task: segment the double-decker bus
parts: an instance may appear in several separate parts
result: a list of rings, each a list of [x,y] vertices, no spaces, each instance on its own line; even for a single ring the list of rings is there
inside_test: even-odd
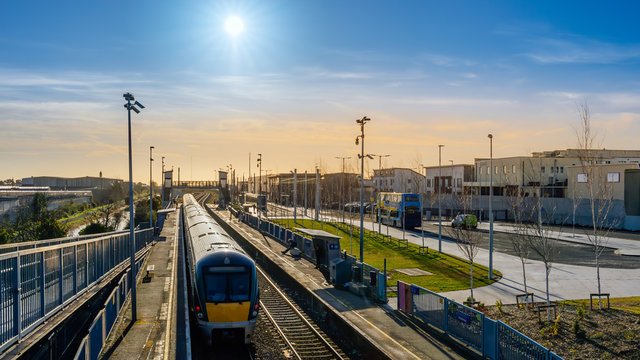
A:
[[[413,228],[417,227],[421,227],[421,213],[420,209],[421,203],[420,195],[412,193],[393,193],[383,192],[379,194],[378,200],[379,216],[378,221],[383,224],[390,225],[397,227]]]

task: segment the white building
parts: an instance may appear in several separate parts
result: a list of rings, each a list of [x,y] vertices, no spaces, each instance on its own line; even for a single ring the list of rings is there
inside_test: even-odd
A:
[[[462,193],[466,183],[472,182],[474,179],[474,165],[466,164],[460,164],[456,165],[436,166],[429,167],[425,167],[425,172],[426,180],[425,189],[426,193],[434,193],[455,194]]]
[[[387,192],[410,193],[414,193],[421,192],[424,179],[423,175],[409,168],[391,168],[389,169],[374,170],[373,183],[376,192]]]

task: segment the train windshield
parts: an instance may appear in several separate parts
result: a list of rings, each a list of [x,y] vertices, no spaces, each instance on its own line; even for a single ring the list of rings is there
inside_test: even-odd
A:
[[[210,267],[206,272],[204,277],[206,298],[206,302],[240,302],[249,301],[250,297],[250,273],[248,268],[240,266],[232,266],[228,267]]]

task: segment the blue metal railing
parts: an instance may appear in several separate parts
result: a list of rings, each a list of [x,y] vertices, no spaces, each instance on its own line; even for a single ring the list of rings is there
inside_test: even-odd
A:
[[[44,247],[34,247],[14,252],[0,254],[0,353],[19,340],[63,307],[72,301],[101,279],[115,267],[130,260],[130,247],[129,232],[123,232],[90,239],[67,242]],[[137,231],[135,235],[135,248],[138,253],[154,240],[150,229]]]
[[[110,333],[125,302],[127,296],[131,289],[130,270],[121,277],[117,287],[112,292],[104,304],[104,308],[97,314],[92,323],[87,334],[83,339],[75,355],[74,360],[93,360],[98,359],[104,345]],[[136,263],[136,273],[144,260],[144,259],[139,259]]]
[[[398,281],[398,309],[403,312],[437,328],[468,345],[489,359],[520,359],[543,360],[562,360],[561,357],[519,332],[500,321],[496,321],[486,317],[483,313],[471,308],[448,299],[424,288]]]
[[[240,219],[245,223],[268,234],[275,239],[287,247],[290,239],[294,239],[297,245],[297,249],[301,252],[302,256],[315,263],[315,253],[312,240],[299,234],[293,232],[286,228],[249,214],[232,210],[232,214]],[[387,296],[386,292],[387,280],[383,272],[376,268],[365,263],[361,263],[353,256],[346,255],[343,259],[349,262],[353,266],[357,266],[361,272],[362,276],[362,283],[366,285],[369,293],[374,300],[380,301],[386,303],[387,301]],[[352,275],[352,281],[360,283],[360,279]],[[371,277],[375,277],[375,281],[371,281]]]

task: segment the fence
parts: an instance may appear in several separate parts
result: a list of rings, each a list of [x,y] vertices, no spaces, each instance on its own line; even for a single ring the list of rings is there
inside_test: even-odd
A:
[[[131,251],[129,233],[115,233],[97,238],[23,250],[10,253],[0,254],[0,353],[19,340],[59,310],[74,300],[118,265],[130,259]],[[135,235],[135,248],[137,252],[145,248],[153,239],[151,228],[137,231]]]
[[[315,262],[315,253],[312,240],[276,224],[246,213],[231,210],[233,215],[237,217],[249,225],[259,230],[268,234],[287,247],[289,240],[294,239],[303,257],[312,262]],[[354,257],[343,252],[342,258],[350,263],[352,269],[352,282],[360,282],[368,287],[366,293],[368,293],[372,299],[385,303],[387,302],[386,287],[387,289],[387,280],[385,274],[378,269],[365,263],[361,263]],[[361,274],[355,274],[358,270]]]
[[[448,299],[442,296],[418,286],[398,281],[398,309],[434,327],[459,340],[489,359],[520,359],[543,360],[561,360],[562,358],[546,348],[500,321],[496,321],[486,317],[483,313],[471,308]]]
[[[75,355],[74,360],[97,360],[110,333],[121,309],[124,304],[130,290],[131,290],[130,269],[122,277],[116,287],[105,302],[103,308],[94,319],[89,329],[88,334],[83,339]],[[136,274],[143,260],[145,259],[141,259],[136,262]]]

